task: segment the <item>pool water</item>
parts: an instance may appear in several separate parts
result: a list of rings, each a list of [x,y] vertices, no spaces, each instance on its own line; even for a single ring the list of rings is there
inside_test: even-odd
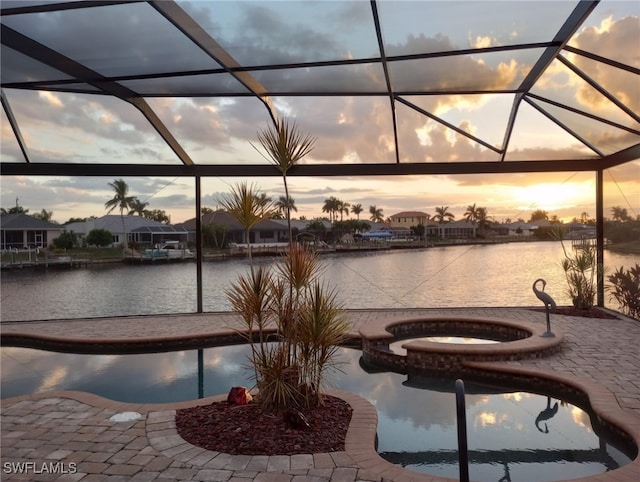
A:
[[[589,476],[609,471],[630,462],[630,457],[595,433],[588,413],[577,407],[554,398],[525,392],[498,391],[464,382],[468,387],[466,411],[470,466],[469,471],[472,480],[550,481]],[[78,355],[9,347],[1,347],[1,396],[5,397],[51,390],[82,390],[123,402],[173,402],[226,393],[234,385],[252,386],[251,371],[248,366],[248,347],[243,345],[196,350],[134,355]],[[376,407],[379,419],[377,451],[386,459],[410,470],[454,478],[458,478],[457,445],[454,381],[407,381],[406,376],[390,372],[367,373],[360,365],[360,351],[343,347],[340,351],[341,369],[327,375],[331,386],[355,393],[367,399]]]
[[[477,344],[496,344],[500,341],[488,339],[473,337],[447,336],[425,336],[427,337],[412,338],[408,338],[396,341],[389,344],[389,349],[393,352],[400,355],[406,356],[406,349],[402,348],[402,345],[411,341],[423,341],[439,343],[460,344],[468,345]]]

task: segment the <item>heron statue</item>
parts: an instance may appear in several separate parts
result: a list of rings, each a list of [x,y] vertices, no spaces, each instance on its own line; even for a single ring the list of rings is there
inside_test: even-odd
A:
[[[554,337],[555,335],[551,332],[550,323],[550,308],[554,310],[556,309],[556,304],[552,297],[547,293],[544,290],[546,286],[546,281],[540,278],[533,282],[532,288],[537,298],[541,300],[545,304],[546,316],[547,331],[540,336],[547,337]],[[542,283],[542,289],[537,288],[538,283]]]

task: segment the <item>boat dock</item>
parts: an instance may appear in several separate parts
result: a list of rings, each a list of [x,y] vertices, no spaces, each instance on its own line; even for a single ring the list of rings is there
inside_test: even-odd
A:
[[[40,259],[37,258],[32,260],[19,260],[4,262],[0,264],[0,268],[3,270],[28,269],[53,268],[64,268],[73,269],[86,267],[93,264],[94,261],[90,259],[80,259],[67,256],[61,257],[47,257]]]

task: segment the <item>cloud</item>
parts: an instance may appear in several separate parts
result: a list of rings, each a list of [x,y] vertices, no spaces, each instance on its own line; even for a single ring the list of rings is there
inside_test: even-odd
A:
[[[638,24],[640,17],[636,16],[630,16],[614,21],[611,16],[603,20],[600,25],[586,28],[574,37],[571,43],[582,50],[596,52],[602,56],[613,59],[626,65],[639,68],[637,49],[631,48],[621,48],[621,46],[628,46],[637,45],[638,39]],[[584,69],[593,80],[604,87],[631,110],[636,113],[640,111],[640,93],[637,76],[618,68],[600,64],[581,56],[572,56],[577,68]],[[610,102],[594,90],[585,84],[579,89],[577,94],[578,98],[583,104],[601,109],[611,108]]]

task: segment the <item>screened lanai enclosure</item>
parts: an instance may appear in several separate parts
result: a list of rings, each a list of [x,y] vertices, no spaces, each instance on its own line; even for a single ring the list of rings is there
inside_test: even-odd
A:
[[[174,199],[194,215],[201,212],[209,181],[246,179],[276,184],[282,176],[257,147],[256,132],[286,119],[316,138],[314,150],[287,174],[300,189],[349,182],[351,186],[394,180],[452,179],[461,186],[551,174],[562,188],[562,181],[577,176],[592,180],[599,261],[604,261],[605,217],[618,204],[635,218],[640,201],[640,5],[637,1],[176,1],[79,1],[3,0],[0,6],[1,26],[2,141],[1,168],[4,185],[34,179],[74,190],[74,182],[96,179],[102,186],[115,178],[150,178],[159,186],[183,182],[192,192]],[[198,311],[202,311],[201,256],[198,260]],[[600,281],[597,304],[605,305],[604,289]]]

